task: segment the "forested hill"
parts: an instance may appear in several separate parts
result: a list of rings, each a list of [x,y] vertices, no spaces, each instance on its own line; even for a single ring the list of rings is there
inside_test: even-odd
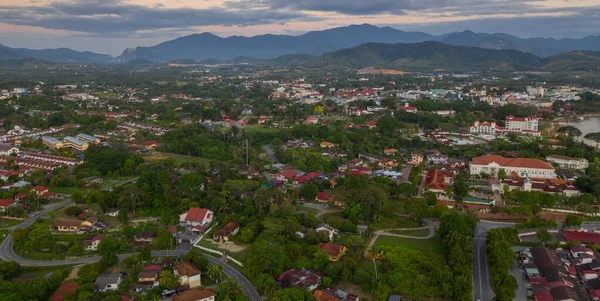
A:
[[[437,42],[425,42],[412,44],[392,44],[370,43],[347,49],[327,53],[304,64],[308,67],[326,67],[339,66],[354,68],[363,68],[371,66],[394,68],[399,68],[403,70],[430,70],[442,68],[452,70],[514,70],[539,66],[543,63],[543,59],[531,54],[513,50],[496,50],[472,47],[448,45]]]

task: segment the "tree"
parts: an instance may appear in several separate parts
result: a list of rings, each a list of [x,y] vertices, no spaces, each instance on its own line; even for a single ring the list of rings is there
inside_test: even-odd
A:
[[[452,186],[453,196],[454,201],[458,204],[461,204],[466,196],[467,196],[469,191],[469,187],[466,182],[468,179],[468,175],[465,171],[461,171],[455,178]]]
[[[545,245],[545,243],[550,241],[553,239],[553,235],[550,233],[549,233],[547,229],[541,228],[536,231],[536,235],[540,242]]]
[[[500,169],[498,172],[498,179],[503,180],[507,177],[507,175],[505,169]]]
[[[317,195],[318,191],[318,187],[316,185],[312,184],[307,184],[303,186],[301,190],[301,195],[306,197],[310,199],[315,199]]]
[[[324,288],[328,288],[330,287],[332,283],[332,279],[329,277],[324,277],[322,280],[322,287]]]
[[[564,223],[563,221],[563,226],[564,228],[573,227],[580,227],[583,221],[582,217],[578,216],[579,215],[568,214],[566,217]]]
[[[179,285],[179,281],[178,276],[174,274],[171,270],[165,270],[167,269],[160,271],[159,278],[159,283],[162,288],[167,289],[174,289],[178,287]]]
[[[327,253],[323,251],[319,250],[314,254],[314,259],[313,261],[315,269],[323,272],[329,263],[329,257]]]
[[[418,221],[422,221],[422,220],[428,213],[429,208],[427,199],[417,198],[410,198],[406,200],[405,209],[406,207],[407,212],[414,220]]]
[[[257,275],[262,273],[275,274],[279,274],[283,272],[286,258],[286,254],[284,253],[283,249],[279,244],[266,241],[256,241],[247,249],[245,267],[250,275]]]

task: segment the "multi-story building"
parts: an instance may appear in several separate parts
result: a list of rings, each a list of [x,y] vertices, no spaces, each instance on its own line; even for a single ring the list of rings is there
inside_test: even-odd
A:
[[[84,133],[79,133],[75,138],[79,140],[84,141],[88,143],[92,143],[96,144],[100,143],[100,139],[99,139],[95,137]]]
[[[521,118],[516,117],[512,116],[507,116],[505,125],[504,132],[509,133],[525,134],[529,135],[540,136],[540,133],[538,129],[539,123],[539,118],[534,116],[530,116]]]
[[[557,165],[561,168],[576,170],[585,170],[589,165],[589,161],[584,158],[572,158],[564,156],[556,155],[546,156],[546,160]]]
[[[470,132],[471,134],[484,135],[496,135],[499,128],[496,123],[495,121],[489,122],[485,122],[475,121],[473,125],[473,126],[470,127]]]
[[[42,136],[42,140],[43,144],[51,148],[56,149],[62,148],[64,147],[63,142],[55,138],[48,136]]]
[[[470,164],[470,171],[471,175],[478,175],[485,174],[497,178],[500,170],[504,170],[504,174],[508,175],[514,173],[519,176],[527,176],[537,178],[553,179],[557,177],[554,167],[550,164],[539,159],[525,158],[506,158],[496,155],[484,155],[486,156],[477,157],[473,159]]]
[[[69,136],[70,137],[65,137],[63,141],[63,146],[66,147],[74,149],[80,151],[86,151],[89,146],[90,145],[86,142]]]

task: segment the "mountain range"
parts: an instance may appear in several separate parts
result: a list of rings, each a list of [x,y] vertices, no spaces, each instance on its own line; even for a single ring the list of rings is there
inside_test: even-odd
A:
[[[459,46],[469,46],[490,49],[516,50],[529,53],[539,57],[547,57],[566,52],[577,50],[600,51],[600,36],[590,36],[580,39],[531,38],[524,39],[501,33],[490,34],[467,31],[436,35],[420,32],[407,32],[388,27],[380,27],[364,24],[310,32],[297,36],[268,34],[251,37],[235,36],[224,38],[208,33],[189,35],[161,43],[155,46],[127,49],[118,57],[90,52],[81,52],[65,48],[36,50],[19,48],[11,48],[0,45],[0,58],[9,59],[35,59],[66,63],[121,63],[134,60],[138,61],[165,62],[184,59],[191,59],[196,61],[217,60],[229,60],[241,57],[262,60],[277,58],[288,55],[287,59],[294,58],[303,61],[308,60],[308,56],[317,56],[326,53],[358,46],[367,43],[409,44],[430,41]]]
[[[248,64],[272,67],[295,67],[313,69],[340,69],[353,70],[367,68],[395,69],[402,71],[421,71],[430,72],[436,69],[442,69],[455,72],[467,72],[493,70],[498,71],[600,71],[600,52],[582,51],[572,51],[543,58],[532,54],[516,50],[496,49],[489,49],[477,47],[452,45],[431,41],[406,44],[366,43],[358,46],[326,53],[319,56],[301,55],[286,55],[272,59],[261,59],[246,57],[239,57],[228,60],[218,60],[212,59],[199,62],[203,64]]]

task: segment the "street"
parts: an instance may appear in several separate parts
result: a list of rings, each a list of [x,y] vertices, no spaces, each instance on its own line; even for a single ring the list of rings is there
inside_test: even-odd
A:
[[[487,300],[493,300],[494,294],[489,277],[489,271],[487,261],[486,239],[488,231],[492,229],[510,227],[514,226],[514,223],[493,222],[485,221],[480,221],[477,225],[473,239],[473,299],[482,301]]]
[[[254,287],[249,280],[238,271],[227,264],[212,256],[207,254],[202,254],[207,258],[211,264],[215,264],[221,266],[225,274],[228,276],[238,284],[244,294],[249,297],[251,301],[259,301],[261,300],[260,296]]]

